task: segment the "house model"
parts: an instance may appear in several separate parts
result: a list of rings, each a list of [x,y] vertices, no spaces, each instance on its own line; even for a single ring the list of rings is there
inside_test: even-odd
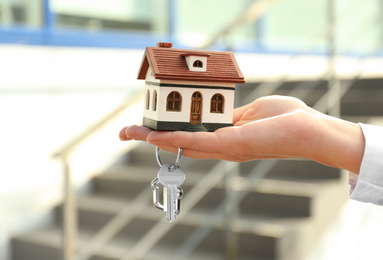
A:
[[[219,128],[232,126],[233,118],[235,83],[245,83],[244,78],[232,52],[220,51],[209,51],[178,49],[172,48],[172,43],[158,43],[156,47],[147,47],[144,54],[138,73],[138,79],[145,80],[145,103],[143,125],[156,130],[208,131],[214,131]]]

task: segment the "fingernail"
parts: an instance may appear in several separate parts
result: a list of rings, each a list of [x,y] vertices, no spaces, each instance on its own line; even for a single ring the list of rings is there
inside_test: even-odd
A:
[[[155,138],[153,141],[153,134],[155,137],[156,134],[154,130],[153,132],[149,133],[146,140],[149,144],[155,144]]]
[[[121,141],[125,141],[130,140],[130,139],[127,133],[128,127],[126,127],[122,129],[121,130],[119,134],[119,137]]]

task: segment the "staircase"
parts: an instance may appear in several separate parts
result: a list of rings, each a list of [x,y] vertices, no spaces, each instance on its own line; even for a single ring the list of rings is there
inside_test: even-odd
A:
[[[176,221],[171,224],[166,221],[164,213],[153,207],[150,183],[159,170],[153,146],[142,143],[119,159],[113,166],[90,181],[91,192],[78,198],[79,247],[84,254],[89,239],[93,237],[113,218],[114,227],[121,226],[109,234],[111,239],[105,239],[105,243],[97,244],[95,239],[95,250],[85,259],[98,260],[139,259],[167,259],[176,257],[180,259],[242,259],[265,260],[303,260],[314,248],[326,227],[337,214],[346,200],[348,193],[347,176],[336,169],[305,160],[266,160],[235,164],[222,162],[215,160],[195,160],[188,158],[183,158],[180,163],[186,174],[186,179],[183,185],[184,197],[181,203],[181,212]],[[55,208],[56,218],[49,226],[42,230],[14,237],[11,242],[13,260],[50,260],[61,259],[61,242],[60,238],[61,206]],[[343,113],[347,116],[364,116],[377,115],[383,89],[379,87],[380,79],[359,82],[342,98]],[[324,82],[318,82],[315,87],[301,88],[306,97],[305,102],[311,105],[324,93]],[[225,177],[215,182],[201,180],[213,172],[217,175],[224,175],[227,167],[231,169]],[[285,83],[273,94],[288,94],[293,83]],[[162,151],[161,156],[164,162],[173,162],[176,156]],[[255,85],[246,85],[239,92],[239,97],[247,95]],[[262,177],[262,167],[271,168],[266,175]],[[150,240],[153,233],[158,235],[158,241]],[[204,186],[212,184],[212,188],[205,191]],[[358,114],[351,109],[359,105]],[[364,90],[371,87],[372,94]],[[193,201],[199,195],[203,199]],[[223,211],[217,211],[221,204]]]
[[[180,259],[223,259],[227,243],[226,236],[228,231],[234,232],[239,241],[237,251],[239,259],[300,259],[312,249],[326,225],[334,216],[344,202],[347,195],[347,189],[344,176],[337,170],[308,161],[294,160],[285,160],[276,162],[268,176],[252,187],[249,192],[238,205],[237,216],[228,220],[224,217],[214,224],[214,228],[188,256]],[[104,245],[100,246],[89,259],[106,260],[122,259],[148,231],[160,221],[165,225],[171,225],[172,229],[148,251],[142,259],[168,259],[215,209],[226,198],[225,182],[221,181],[202,198],[190,212],[184,215],[181,203],[181,213],[175,223],[170,224],[165,221],[165,214],[152,206],[150,182],[156,175],[159,168],[155,160],[154,147],[142,143],[107,171],[92,180],[92,192],[79,198],[78,207],[80,232],[78,245],[81,246],[111,219],[144,193],[143,208],[138,210],[133,205],[126,215],[127,221],[122,230]],[[58,207],[56,221],[44,230],[17,237],[12,240],[13,260],[60,259],[61,252],[60,235],[60,207]],[[193,186],[208,172],[217,165],[218,161],[183,158],[181,164],[186,174],[186,180],[183,185],[185,200]],[[243,180],[260,162],[241,163],[238,175],[231,179],[232,184]],[[164,161],[171,161],[175,155],[163,154]]]

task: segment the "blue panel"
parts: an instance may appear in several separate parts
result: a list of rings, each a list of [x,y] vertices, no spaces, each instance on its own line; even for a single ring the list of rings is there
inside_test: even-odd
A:
[[[26,27],[0,27],[0,43],[15,44],[47,45],[52,46],[70,46],[93,47],[122,48],[143,48],[147,46],[155,46],[158,41],[169,41],[169,36],[158,36],[148,33],[125,33],[109,31],[99,32],[88,32],[80,30],[53,30],[51,31],[45,28],[43,29],[34,29]]]
[[[15,27],[0,27],[0,42],[3,43],[25,44],[33,44],[31,45],[40,44],[38,45],[43,44],[44,40],[44,34],[42,30],[40,29],[35,29],[23,27],[19,27],[13,26]]]
[[[144,48],[147,46],[156,46],[156,43],[162,41],[171,41],[171,34],[167,35],[154,35],[148,32],[127,32],[108,30],[93,32],[83,30],[69,29],[61,29],[56,27],[56,15],[51,11],[50,0],[43,0],[44,18],[44,22],[41,28],[33,28],[25,26],[2,26],[0,23],[0,43],[11,44],[20,44],[58,46],[98,47],[113,48]],[[174,12],[172,7],[175,1],[169,1],[169,12],[171,12],[174,20]],[[173,22],[171,22],[168,29],[173,32],[170,28],[173,28]]]
[[[158,41],[164,41],[164,37],[157,37],[147,33],[128,33],[106,32],[100,32],[94,33],[81,31],[69,30],[62,30],[58,31],[53,31],[46,44],[46,45],[59,46],[72,46],[95,47],[122,48],[143,48],[147,46],[155,46]]]
[[[45,30],[50,31],[52,31],[53,30],[55,25],[56,17],[51,8],[50,4],[50,0],[43,0],[44,19],[44,24]]]

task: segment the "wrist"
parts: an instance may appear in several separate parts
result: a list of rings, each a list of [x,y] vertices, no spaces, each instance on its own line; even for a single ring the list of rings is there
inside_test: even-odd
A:
[[[316,128],[315,140],[316,144],[314,147],[318,147],[318,149],[312,149],[311,159],[312,159],[326,165],[350,171],[355,173],[359,173],[361,162],[363,158],[365,143],[364,137],[360,125],[319,113],[314,115],[314,124]]]

